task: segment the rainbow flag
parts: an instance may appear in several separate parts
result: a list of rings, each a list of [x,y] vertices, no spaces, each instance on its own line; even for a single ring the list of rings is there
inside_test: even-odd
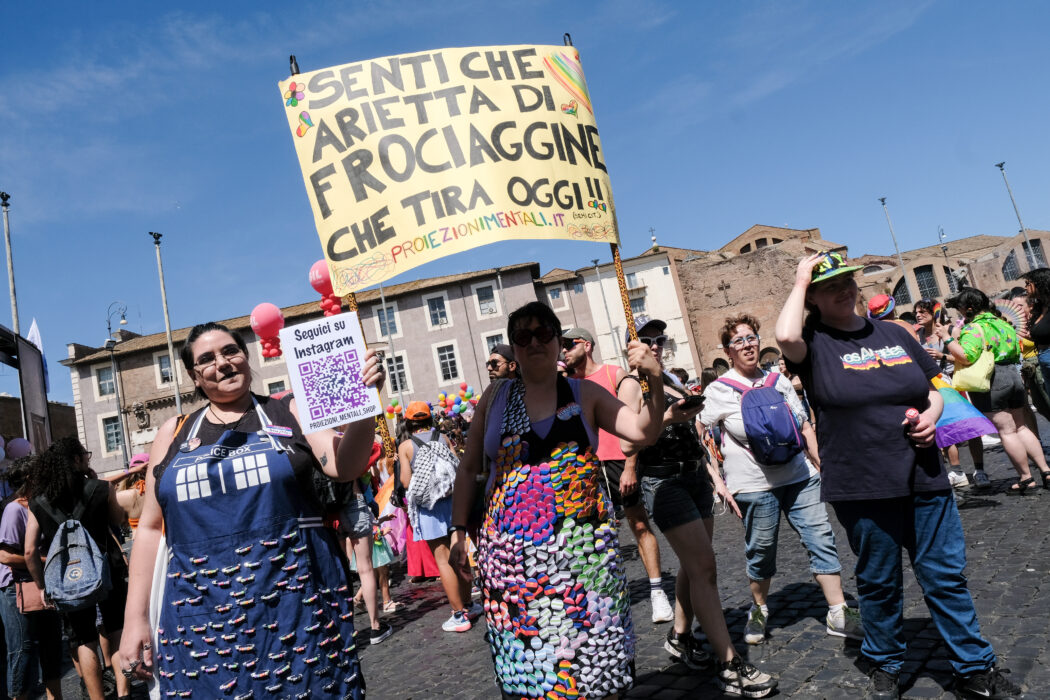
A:
[[[994,424],[977,409],[940,375],[931,380],[944,401],[944,409],[936,425],[936,444],[942,449],[983,435],[997,433]]]

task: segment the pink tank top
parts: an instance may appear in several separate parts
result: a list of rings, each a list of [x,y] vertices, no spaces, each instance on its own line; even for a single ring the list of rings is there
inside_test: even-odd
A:
[[[599,430],[599,441],[597,456],[601,461],[616,460],[624,460],[625,456],[620,447],[619,438],[604,430]],[[616,395],[616,388],[615,381],[619,368],[614,365],[604,364],[594,373],[584,378],[598,384],[611,394]]]

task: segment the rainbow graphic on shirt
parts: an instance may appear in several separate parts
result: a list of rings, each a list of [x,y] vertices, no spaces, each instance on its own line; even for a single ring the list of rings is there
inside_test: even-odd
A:
[[[850,370],[869,370],[879,368],[880,366],[891,367],[913,363],[912,359],[901,345],[887,346],[877,349],[864,348],[857,352],[849,353],[841,356],[844,368]]]

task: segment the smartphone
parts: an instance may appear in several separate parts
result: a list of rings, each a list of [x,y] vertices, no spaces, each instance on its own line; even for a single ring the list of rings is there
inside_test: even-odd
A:
[[[705,401],[705,397],[702,395],[691,395],[684,398],[682,403],[678,405],[684,410],[690,410],[702,407]]]

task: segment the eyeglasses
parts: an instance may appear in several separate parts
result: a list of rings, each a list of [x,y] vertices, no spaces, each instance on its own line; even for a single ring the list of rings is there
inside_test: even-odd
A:
[[[574,339],[562,339],[562,348],[566,351],[570,351],[574,348],[577,343],[586,342],[581,339],[576,338]]]
[[[486,363],[486,367],[492,369],[499,369],[499,367],[505,364],[509,363],[505,361],[495,360],[490,360]]]
[[[215,364],[217,357],[210,351],[199,356],[193,366],[199,370],[203,370]],[[231,344],[221,348],[220,355],[228,361],[232,361],[244,353],[237,344]]]
[[[638,340],[649,347],[655,345],[662,348],[666,343],[669,338],[665,335],[659,335],[661,336],[651,337],[639,336]]]
[[[738,349],[752,345],[757,345],[760,340],[759,336],[752,334],[742,337],[736,338],[729,342],[729,346]]]
[[[551,341],[555,337],[556,333],[552,327],[547,325],[541,325],[534,329],[520,328],[514,331],[511,336],[512,342],[516,345],[522,347],[528,346],[534,337],[540,344],[545,344]]]
[[[86,460],[90,460],[92,456],[93,453],[89,451],[84,451],[81,456]]]

